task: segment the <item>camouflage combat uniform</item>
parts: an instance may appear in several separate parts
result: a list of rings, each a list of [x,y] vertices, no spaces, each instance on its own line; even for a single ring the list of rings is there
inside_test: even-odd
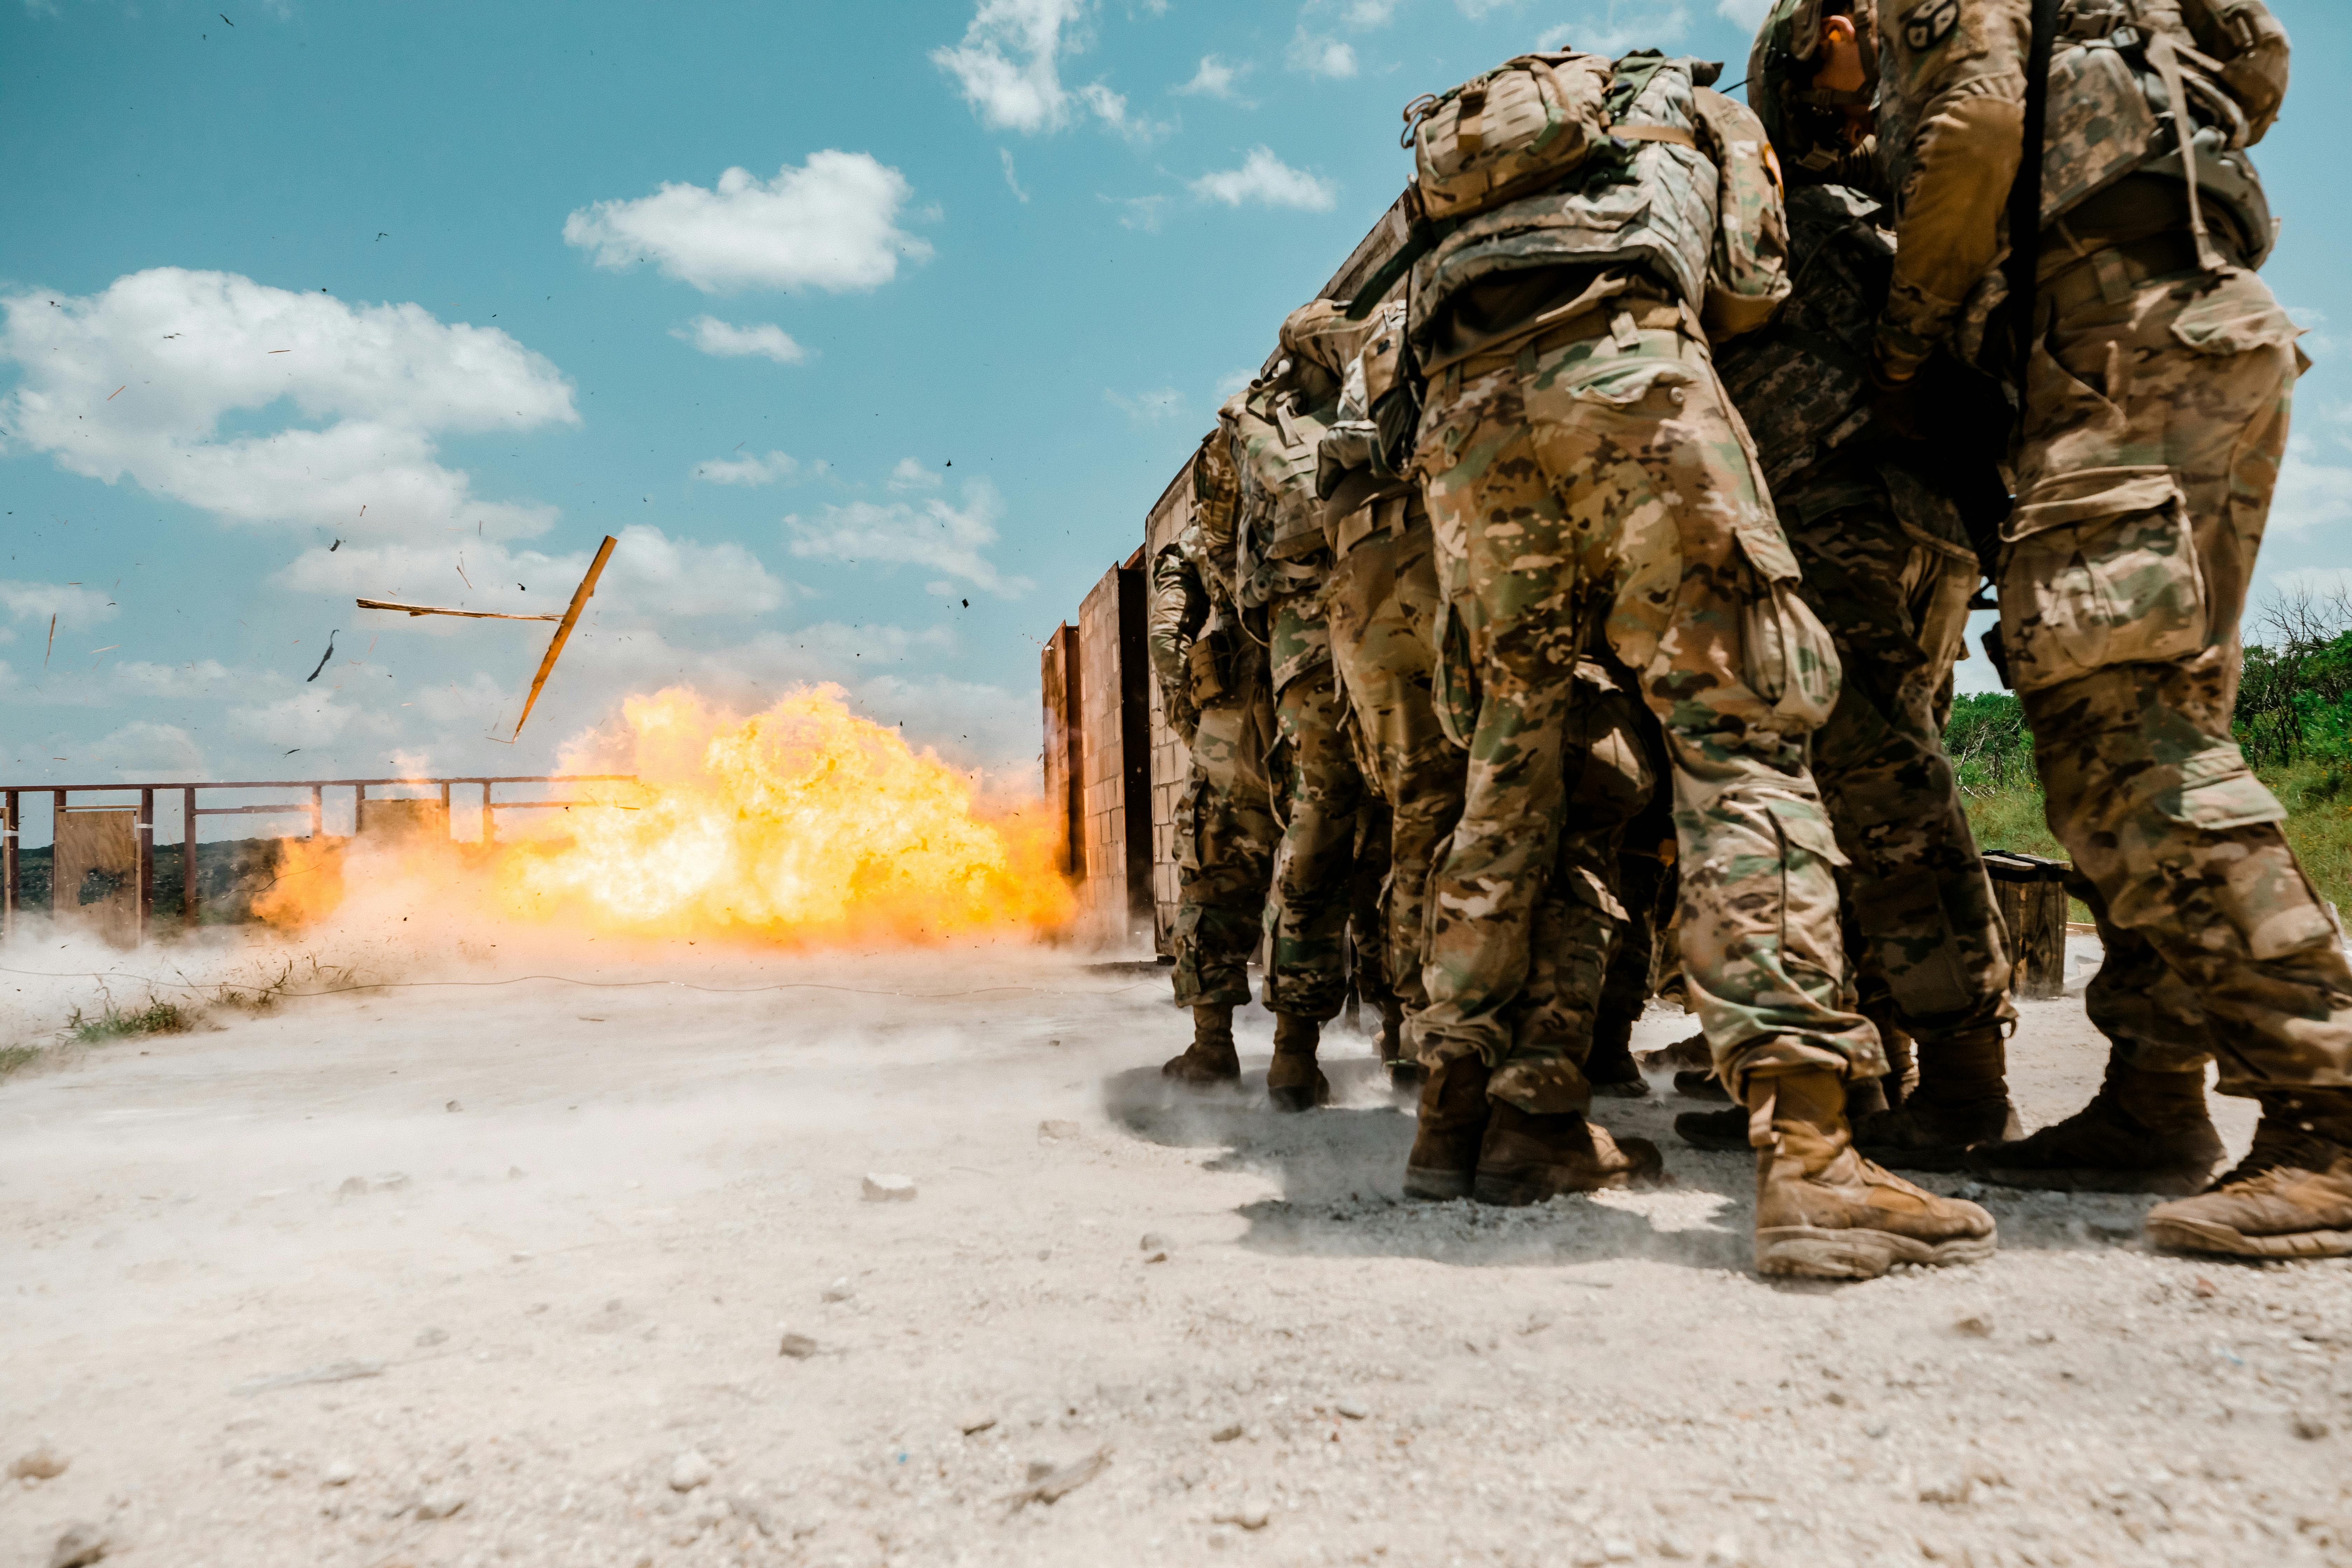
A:
[[[1336,405],[1338,377],[1301,353],[1295,325],[1303,315],[1328,316],[1308,306],[1284,326],[1289,368],[1245,391],[1236,422],[1236,459],[1242,495],[1239,595],[1245,613],[1263,607],[1277,744],[1273,760],[1273,802],[1281,830],[1265,918],[1265,1004],[1274,1012],[1319,1023],[1338,1015],[1349,988],[1349,934],[1355,888],[1359,811],[1369,799],[1332,658],[1323,595],[1331,561],[1313,489],[1318,446]],[[1366,931],[1362,945],[1370,971],[1361,979],[1376,989],[1380,964],[1377,937]]]
[[[1279,832],[1272,815],[1265,763],[1274,728],[1263,650],[1240,630],[1234,580],[1236,482],[1224,426],[1205,441],[1195,465],[1195,521],[1152,561],[1148,647],[1171,721],[1190,745],[1190,773],[1174,814],[1181,902],[1173,933],[1175,1002],[1181,1006],[1246,1005],[1250,996],[1245,965],[1257,945]]]
[[[2178,45],[2231,58],[2233,42],[2211,31],[2220,12],[2266,16],[2257,5],[2137,0],[2136,35],[2154,46],[2116,48],[2105,26],[2069,23],[2081,0],[2066,8],[2051,94],[2035,310],[2021,380],[2025,423],[2015,458],[2018,507],[2002,531],[2000,647],[2032,728],[2050,825],[2092,893],[2109,961],[2135,971],[2137,984],[2095,987],[2097,1020],[2123,1058],[2147,1067],[2198,1067],[2218,1048],[2225,1093],[2305,1084],[2352,1086],[2352,977],[2335,925],[2284,842],[2281,806],[2252,773],[2231,737],[2242,606],[2286,439],[2297,331],[2252,270],[2270,247],[2269,218],[2249,162],[2210,128],[2197,137],[2199,210],[2211,232],[2200,258],[2180,159],[2155,132],[2162,49]],[[2028,0],[1928,0],[1898,12],[1885,30],[1883,122],[1903,201],[1895,286],[1879,332],[1880,360],[1898,374],[1940,342],[1969,350],[2000,286],[2006,175],[2019,162]],[[2158,980],[2160,965],[2188,983],[2213,1028],[2191,1032]],[[2134,114],[2148,128],[2140,143],[2124,134]],[[2267,121],[2256,83],[2253,135]]]
[[[1922,1094],[1949,1103],[1937,1133],[1916,1141],[1938,1146],[1933,1163],[1954,1162],[1969,1142],[2002,1135],[2009,1120],[2000,1041],[2013,1016],[2000,916],[1941,737],[1979,564],[1954,493],[1955,462],[1924,472],[1935,455],[1871,426],[1868,353],[1895,253],[1876,201],[1848,186],[1811,183],[1784,145],[1783,163],[1795,169],[1788,202],[1793,295],[1769,326],[1722,349],[1717,365],[1755,441],[1774,505],[1803,574],[1801,593],[1836,638],[1843,676],[1836,707],[1813,739],[1811,761],[1847,868],[1847,930],[1866,1012],[1890,1019],[1921,1044]],[[2007,502],[1989,452],[1979,455],[1970,490],[1998,512]]]
[[[1408,1020],[1426,1004],[1422,983],[1427,889],[1431,870],[1462,809],[1467,754],[1448,739],[1436,711],[1432,681],[1440,595],[1433,534],[1417,486],[1397,476],[1381,453],[1371,408],[1373,398],[1392,394],[1403,320],[1402,304],[1383,309],[1372,338],[1347,369],[1337,421],[1320,446],[1317,489],[1324,499],[1326,531],[1337,558],[1324,594],[1334,664],[1350,705],[1369,782],[1388,802],[1390,867],[1380,898],[1384,973]]]
[[[1683,960],[1696,1004],[1727,1081],[1811,1066],[1868,1078],[1884,1069],[1877,1036],[1844,996],[1833,868],[1843,861],[1805,762],[1806,740],[1834,701],[1838,666],[1828,636],[1797,594],[1797,569],[1700,330],[1728,335],[1759,326],[1786,292],[1781,210],[1760,127],[1738,104],[1698,89],[1696,63],[1628,58],[1617,73],[1640,89],[1620,121],[1665,133],[1634,142],[1623,171],[1478,215],[1415,265],[1412,339],[1429,382],[1416,454],[1449,590],[1440,662],[1471,723],[1465,809],[1435,879],[1420,1046],[1433,1058],[1475,1052],[1495,1066],[1489,1094],[1535,1114],[1583,1110],[1585,1088],[1556,1041],[1528,1037],[1518,1000],[1535,974],[1544,903],[1601,930],[1622,920],[1603,877],[1577,871],[1563,772],[1580,734],[1613,754],[1628,743],[1607,700],[1639,698],[1663,724],[1674,779],[1683,904]],[[1580,659],[1608,678],[1608,688],[1578,679]],[[1619,681],[1593,655],[1631,673]]]

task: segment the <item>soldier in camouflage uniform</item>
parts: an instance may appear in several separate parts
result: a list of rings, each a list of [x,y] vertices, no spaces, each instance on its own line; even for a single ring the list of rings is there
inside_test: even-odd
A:
[[[1398,1083],[1424,1078],[1420,1062],[1401,1050],[1402,1026],[1426,1004],[1421,974],[1427,886],[1431,868],[1460,814],[1467,754],[1449,741],[1436,713],[1432,683],[1439,593],[1433,540],[1419,489],[1389,464],[1372,414],[1375,401],[1393,397],[1402,343],[1403,309],[1401,303],[1381,308],[1364,348],[1346,365],[1337,418],[1319,446],[1317,480],[1327,537],[1336,558],[1324,593],[1334,666],[1349,699],[1368,782],[1388,803],[1389,865],[1376,916],[1391,993],[1381,1052]]]
[[[1922,1192],[1856,1155],[1843,1111],[1845,1080],[1885,1069],[1875,1031],[1845,1003],[1833,868],[1843,859],[1805,763],[1806,740],[1836,699],[1835,648],[1796,590],[1797,567],[1710,359],[1707,341],[1759,327],[1787,293],[1781,205],[1761,125],[1739,104],[1706,89],[1713,68],[1644,53],[1617,60],[1608,75],[1606,153],[1544,191],[1474,213],[1414,261],[1408,339],[1428,384],[1415,452],[1449,588],[1441,667],[1474,716],[1465,811],[1437,874],[1419,1043],[1433,1065],[1413,1165],[1458,1169],[1475,1098],[1486,1106],[1472,1163],[1475,1185],[1501,1201],[1618,1184],[1657,1165],[1654,1149],[1614,1141],[1586,1121],[1581,1077],[1540,1052],[1523,1058],[1515,1006],[1542,938],[1536,921],[1563,840],[1570,735],[1589,722],[1578,664],[1602,651],[1663,724],[1675,787],[1685,972],[1725,1082],[1750,1106],[1759,1150],[1757,1263],[1766,1272],[1868,1278],[1899,1261],[1953,1264],[1990,1255],[1994,1225],[1981,1208]],[[1474,105],[1457,91],[1424,112],[1457,131]],[[1471,83],[1481,113],[1496,85]]]
[[[1998,909],[1941,741],[1952,676],[1979,570],[1963,503],[1987,529],[2008,509],[2006,489],[1981,438],[1956,460],[1870,423],[1869,352],[1895,253],[1878,201],[1845,180],[1869,179],[1871,160],[1840,97],[1813,84],[1818,58],[1858,32],[1850,16],[1818,17],[1822,0],[1780,0],[1759,34],[1749,68],[1750,93],[1787,173],[1792,295],[1769,325],[1721,349],[1716,363],[1755,441],[1775,506],[1803,574],[1802,594],[1836,637],[1844,677],[1835,709],[1813,739],[1812,766],[1849,866],[1844,881],[1853,952],[1863,988],[1885,996],[1884,1016],[1917,1043],[1918,1089],[1898,1109],[1862,1118],[1854,1136],[1864,1154],[1896,1168],[1957,1169],[1969,1145],[2018,1135],[2005,1081],[2005,1038],[2015,1019]],[[1746,1112],[1737,1110],[1683,1117],[1676,1129],[1702,1147],[1744,1146]]]
[[[1195,1035],[1189,1049],[1163,1066],[1166,1076],[1196,1085],[1237,1079],[1239,1068],[1232,1025],[1234,1008],[1249,1001],[1246,964],[1256,946],[1279,833],[1272,815],[1265,758],[1272,743],[1273,718],[1263,649],[1242,631],[1234,575],[1238,489],[1228,420],[1205,439],[1194,464],[1195,508],[1192,522],[1152,561],[1148,647],[1170,721],[1190,746],[1190,774],[1176,809],[1175,833],[1181,901],[1173,935],[1175,1002],[1193,1012]]]
[[[2259,0],[2068,0],[2060,6],[2046,89],[2044,152],[2022,170],[2031,0],[1900,0],[1883,26],[1881,129],[1899,195],[1898,258],[1874,353],[1890,418],[1909,413],[1921,364],[1939,344],[1970,352],[2002,289],[2033,290],[2021,365],[2023,424],[2014,453],[2018,505],[2001,531],[2000,649],[2032,724],[2051,829],[2068,848],[2108,956],[2135,984],[2099,985],[2096,1021],[2114,1043],[2106,1082],[2088,1109],[2021,1143],[1976,1151],[1969,1163],[2003,1181],[2178,1181],[2215,1157],[2200,1100],[2204,1053],[2178,1026],[2201,1014],[2225,1092],[2256,1097],[2263,1110],[2249,1160],[2205,1193],[2150,1211],[2150,1237],[2177,1248],[2268,1257],[2352,1254],[2352,971],[2335,924],[2284,841],[2281,806],[2251,772],[2231,737],[2243,600],[2286,440],[2297,331],[2256,275],[2273,232],[2247,149],[2275,118],[2286,88],[2287,39]],[[2011,245],[2021,265],[2006,276],[1992,265]]]
[[[1368,331],[1319,300],[1293,312],[1282,326],[1282,362],[1243,395],[1234,447],[1242,494],[1239,595],[1245,612],[1263,605],[1279,746],[1274,757],[1274,800],[1283,828],[1275,860],[1273,896],[1265,910],[1266,956],[1263,999],[1276,1016],[1275,1056],[1268,1071],[1268,1098],[1280,1110],[1300,1110],[1328,1101],[1328,1084],[1317,1064],[1320,1026],[1338,1014],[1349,990],[1348,936],[1357,879],[1356,854],[1360,813],[1373,801],[1359,766],[1347,703],[1334,669],[1323,595],[1332,559],[1314,491],[1318,439],[1336,414],[1340,368]],[[1379,943],[1366,931],[1361,951],[1372,961],[1367,986],[1378,999]]]

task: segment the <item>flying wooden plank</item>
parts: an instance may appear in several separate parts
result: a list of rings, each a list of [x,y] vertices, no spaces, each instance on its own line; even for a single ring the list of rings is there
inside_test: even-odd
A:
[[[601,574],[617,542],[614,536],[605,536],[595,556],[565,612],[534,678],[527,700],[511,739],[517,739],[589,598],[593,595]]]
[[[432,615],[473,618],[488,618],[555,623],[562,618],[560,614],[517,615],[433,606],[417,605],[362,598],[355,601],[358,607],[402,612],[413,617]]]

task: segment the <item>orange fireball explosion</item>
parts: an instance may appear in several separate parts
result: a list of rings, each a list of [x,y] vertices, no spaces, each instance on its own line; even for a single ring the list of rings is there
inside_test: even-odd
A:
[[[541,836],[499,845],[486,856],[453,845],[450,858],[487,869],[488,906],[511,919],[585,923],[599,930],[645,935],[732,934],[788,942],[883,938],[915,940],[1040,930],[1067,919],[1073,898],[1052,864],[1053,844],[1041,809],[984,815],[968,781],[929,752],[916,754],[898,733],[849,712],[836,688],[803,689],[748,720],[714,711],[692,692],[675,689],[624,702],[639,786],[590,785],[600,803],[554,814]],[[256,910],[284,924],[316,918],[342,897],[342,877],[283,877],[281,889],[310,883],[315,892]],[[415,844],[398,846],[399,876],[446,880],[449,860]],[[564,771],[615,771],[574,746]]]

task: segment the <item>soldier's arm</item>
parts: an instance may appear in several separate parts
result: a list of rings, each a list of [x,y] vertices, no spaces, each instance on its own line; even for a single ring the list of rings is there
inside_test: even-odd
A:
[[[1876,352],[1882,370],[1890,379],[1907,379],[1948,335],[1969,293],[2000,254],[2000,221],[2021,156],[2025,59],[2031,26],[2029,0],[1906,0],[1882,17],[1884,89],[1916,108],[1908,148],[1893,150],[1909,169],[1898,195],[1897,252],[1892,286],[1880,321]]]
[[[1706,88],[1695,94],[1701,132],[1719,172],[1718,224],[1711,252],[1702,319],[1711,339],[1718,341],[1760,328],[1792,290],[1788,270],[1788,234],[1780,172],[1769,137],[1759,118],[1745,105]]]
[[[1162,549],[1152,560],[1150,573],[1150,598],[1147,629],[1148,658],[1165,691],[1180,689],[1187,679],[1187,654],[1207,616],[1209,603],[1197,568],[1188,557],[1181,540]]]

